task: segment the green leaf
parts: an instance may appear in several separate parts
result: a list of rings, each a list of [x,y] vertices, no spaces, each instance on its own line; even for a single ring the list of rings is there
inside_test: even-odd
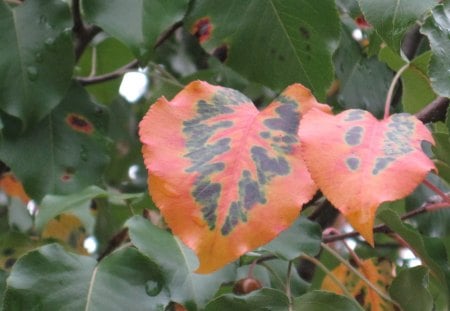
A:
[[[6,288],[6,284],[7,274],[5,271],[1,270],[0,271],[0,302],[3,301],[4,292]]]
[[[324,100],[327,89],[333,80],[333,69],[331,57],[337,46],[339,35],[339,21],[334,1],[328,0],[317,1],[299,0],[284,0],[220,1],[208,0],[194,2],[193,7],[188,16],[186,23],[187,29],[196,36],[207,52],[217,55],[221,54],[226,64],[249,80],[261,83],[278,91],[294,82],[299,82],[310,88],[318,99]]]
[[[367,21],[371,24],[386,43],[391,48],[396,52],[399,53],[403,37],[408,29],[429,10],[436,4],[436,0],[379,0],[375,1],[371,0],[358,0],[362,11]]]
[[[378,61],[375,57],[367,58],[363,53],[358,43],[351,37],[351,29],[349,25],[343,23],[341,34],[341,41],[334,58],[334,62],[336,70],[336,75],[339,81],[340,87],[337,99],[340,106],[346,109],[353,108],[358,108],[367,110],[377,116],[382,116],[384,111],[384,105],[385,97],[389,87],[389,82],[392,78],[393,74],[386,66]]]
[[[159,36],[174,24],[182,19],[187,8],[188,0],[159,1],[155,0],[146,1],[142,0],[125,1],[119,0],[83,0],[82,2],[85,15],[88,21],[99,26],[109,34],[126,44],[135,56],[142,64],[146,64],[153,53],[153,50]]]
[[[450,2],[445,0],[444,4],[436,6],[432,11],[432,15],[430,15],[422,26],[421,32],[428,37],[433,54],[430,61],[429,72],[432,86],[437,93],[442,96],[449,97],[450,95],[450,89],[448,86],[450,82],[450,73],[447,68],[450,68],[450,60],[448,56],[450,52],[450,42],[448,39],[450,35]]]
[[[266,245],[263,248],[273,253],[280,258],[289,261],[294,259],[303,254],[306,254],[312,256],[316,256],[319,252],[321,248],[320,244],[322,236],[320,226],[315,222],[313,222],[304,217],[299,217],[291,227],[281,233],[277,238]]]
[[[36,217],[35,225],[38,230],[42,229],[49,220],[60,214],[64,212],[73,211],[77,209],[89,209],[90,201],[95,198],[101,196],[106,196],[107,192],[102,189],[95,186],[91,186],[78,193],[74,193],[69,195],[49,195],[45,196],[40,206],[39,212]]]
[[[294,309],[292,310],[299,311],[303,310],[314,311],[362,311],[361,307],[353,301],[346,297],[329,292],[321,291],[313,291],[301,296],[294,299]]]
[[[114,38],[108,37],[103,40],[87,48],[80,59],[77,65],[77,76],[87,77],[91,75],[96,75],[96,76],[110,73],[127,64],[134,58],[130,50],[122,43]],[[119,96],[119,88],[121,83],[121,79],[115,79],[87,86],[86,89],[99,101],[103,103],[109,103]]]
[[[428,288],[428,281],[429,273],[428,269],[422,266],[412,268],[401,271],[392,283],[389,289],[390,296],[399,303],[403,310],[412,311],[422,311],[433,310],[433,299]]]
[[[444,253],[442,255],[442,245],[437,245],[435,244],[441,242],[436,239],[426,238],[422,236],[415,230],[411,227],[403,223],[397,213],[384,207],[379,212],[377,217],[393,230],[402,238],[403,238],[422,261],[432,272],[432,275],[439,284],[442,295],[446,296],[447,304],[449,299],[448,282],[448,273],[444,272],[449,269],[445,266],[449,265],[443,257],[447,257],[443,248]],[[435,245],[431,245],[431,240]]]
[[[146,310],[160,306],[161,310],[169,302],[168,293],[164,286],[163,276],[157,265],[133,248],[127,248],[119,250],[107,257],[96,267],[96,261],[90,257],[77,255],[64,251],[62,247],[56,244],[52,244],[40,248],[25,255],[14,266],[8,279],[3,306],[3,311],[14,310],[125,310],[130,308],[130,302],[132,302],[134,310]]]
[[[5,133],[3,139],[0,143],[0,159],[8,165],[24,185],[25,190],[29,196],[36,200],[40,201],[45,194],[66,194],[79,191],[92,184],[99,183],[104,169],[108,161],[107,153],[108,143],[103,134],[107,125],[107,113],[104,108],[93,103],[84,89],[78,85],[74,83],[67,93],[62,103],[37,125],[30,128],[22,134],[18,135],[17,132]]]
[[[129,233],[132,243],[144,254],[160,266],[164,274],[168,288],[171,293],[171,300],[179,303],[190,309],[202,308],[214,295],[222,283],[230,282],[234,280],[236,271],[234,265],[229,265],[222,269],[214,273],[206,275],[198,274],[193,272],[197,267],[198,261],[193,252],[185,246],[171,234],[155,226],[140,216],[135,216],[127,221],[126,225],[129,229]]]
[[[407,69],[403,73],[401,77],[402,85],[402,101],[403,111],[413,114],[419,111],[437,97],[432,88],[430,80],[427,74],[429,64],[431,56],[431,52],[425,52],[411,61]],[[397,71],[407,63],[397,54],[388,47],[386,47],[380,50],[379,57],[380,60],[387,63],[391,69]]]
[[[231,310],[236,311],[246,311],[250,310],[255,311],[263,311],[267,310],[276,311],[284,311],[288,309],[289,303],[288,297],[281,291],[269,288],[262,288],[262,289],[254,291],[248,294],[240,296],[233,294],[226,294],[218,297],[207,304],[205,311],[227,311]]]
[[[13,9],[9,8],[5,1],[0,2],[0,56],[0,109],[7,113],[20,119],[26,127],[30,123],[34,123],[46,116],[51,110],[59,104],[70,84],[74,62],[72,39],[70,35],[71,18],[68,6],[65,2],[57,0],[47,1],[29,1],[18,6]]]

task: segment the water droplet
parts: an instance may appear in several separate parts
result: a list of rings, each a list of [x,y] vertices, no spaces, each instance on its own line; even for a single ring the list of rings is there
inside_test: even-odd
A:
[[[39,52],[38,51],[35,55],[35,58],[36,62],[41,63],[43,60],[43,54]]]
[[[55,39],[50,37],[48,38],[44,41],[44,42],[47,47],[49,47],[53,46]]]
[[[38,77],[38,70],[37,68],[33,66],[29,66],[28,68],[27,66],[27,74],[30,81],[35,81]]]
[[[145,287],[146,293],[150,296],[155,296],[159,294],[161,292],[162,288],[161,284],[160,283],[153,280],[149,280],[146,284]]]

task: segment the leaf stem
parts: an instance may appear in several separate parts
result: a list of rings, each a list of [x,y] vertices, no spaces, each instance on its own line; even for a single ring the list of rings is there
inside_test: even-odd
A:
[[[82,85],[89,85],[104,82],[115,79],[121,76],[132,69],[139,67],[138,66],[138,62],[137,60],[133,60],[133,61],[114,71],[106,74],[90,77],[79,77],[75,79]]]
[[[441,190],[436,186],[430,182],[426,179],[424,179],[422,183],[432,191],[438,195],[442,198],[443,202],[450,203],[450,197]]]
[[[289,304],[289,311],[290,311],[294,310],[292,308],[293,305],[291,287],[291,277],[292,265],[293,265],[292,261],[289,261],[288,266],[286,279],[285,288],[286,294],[288,298]]]
[[[338,278],[333,274],[331,270],[330,270],[321,262],[317,259],[311,256],[304,254],[303,254],[299,257],[301,258],[309,261],[322,270],[326,275],[330,277],[330,278],[342,291],[344,295],[353,300],[356,301],[352,295],[345,286]]]
[[[390,297],[384,293],[374,284],[370,281],[360,272],[356,269],[345,259],[338,253],[330,247],[324,243],[321,243],[321,246],[348,268],[350,270],[354,273],[365,283],[372,289],[381,297],[387,301],[395,305],[397,305],[397,303]]]
[[[388,91],[386,98],[384,114],[384,119],[387,119],[389,116],[390,109],[392,98],[394,91],[395,87],[403,72],[409,67],[409,63],[407,63],[399,69],[393,78],[389,88]]]

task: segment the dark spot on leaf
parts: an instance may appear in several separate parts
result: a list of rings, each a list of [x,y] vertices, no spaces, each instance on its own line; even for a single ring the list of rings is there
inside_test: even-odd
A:
[[[299,29],[301,36],[305,39],[310,39],[310,34],[309,30],[305,27],[304,26],[300,26]]]
[[[2,254],[5,256],[10,256],[15,253],[15,252],[14,248],[8,247],[7,247],[2,250]]]
[[[260,135],[262,138],[267,139],[271,137],[271,136],[270,132],[264,131],[265,132],[261,132]]]
[[[90,134],[92,133],[94,128],[93,127],[91,123],[83,116],[78,114],[70,113],[66,118],[66,122],[70,127],[76,131],[81,132],[86,134]]]
[[[73,178],[74,170],[73,168],[66,168],[64,172],[61,176],[62,177],[60,177],[63,182],[67,182],[71,180]]]
[[[263,185],[268,183],[272,178],[278,175],[286,175],[290,172],[290,168],[285,158],[281,157],[273,158],[268,156],[267,150],[261,147],[257,146],[251,148],[251,152],[252,158],[255,163],[257,170],[258,178],[258,182]]]
[[[225,62],[228,56],[228,46],[225,44],[222,45],[218,47],[213,51],[212,55],[219,59],[222,63]]]
[[[353,121],[362,120],[364,115],[366,112],[362,110],[355,109],[350,111],[349,111],[344,119],[344,121]]]
[[[196,36],[200,43],[202,43],[208,40],[211,34],[212,30],[212,26],[209,17],[205,17],[200,19],[195,22],[193,27],[192,30],[193,35]]]
[[[347,167],[352,171],[356,171],[359,167],[360,163],[360,159],[356,157],[348,157],[345,162],[346,162]]]
[[[278,60],[283,62],[284,60],[285,62],[285,58],[284,55],[279,55],[278,58]]]
[[[9,269],[14,265],[17,260],[16,258],[9,258],[7,259],[6,259],[4,263],[4,267],[5,269]]]
[[[275,54],[276,52],[277,51],[273,48],[271,48],[270,51],[271,54]]]
[[[98,205],[96,200],[91,200],[90,206],[90,210],[95,212],[96,211],[98,210]]]
[[[273,118],[267,119],[263,121],[265,125],[269,128],[273,130],[280,130],[286,133],[290,134],[294,134],[297,132],[298,128],[300,116],[295,105],[285,104],[280,106],[275,110],[278,114],[280,118]]]
[[[355,127],[351,127],[345,134],[344,139],[346,143],[347,144],[351,146],[355,146],[360,144],[362,140],[364,129],[363,127],[359,126],[353,126]]]
[[[380,158],[376,158],[376,161],[373,169],[372,172],[373,175],[377,175],[380,171],[384,170],[388,165],[390,163],[394,161],[396,159],[392,157],[382,157]]]
[[[308,51],[311,51],[311,45],[310,44],[306,44],[305,48],[307,52]]]

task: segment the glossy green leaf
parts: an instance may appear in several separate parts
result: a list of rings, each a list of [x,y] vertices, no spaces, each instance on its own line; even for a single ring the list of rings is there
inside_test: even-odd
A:
[[[339,105],[346,109],[353,108],[358,108],[367,110],[371,112],[376,116],[382,116],[384,109],[384,103],[386,94],[389,87],[389,82],[393,75],[387,66],[379,62],[375,57],[367,58],[358,43],[352,38],[351,33],[352,30],[347,24],[342,25],[341,40],[339,47],[334,57],[334,62],[336,70],[336,75],[339,82],[339,92],[337,98]]]
[[[0,56],[0,109],[7,113],[20,119],[24,124],[35,123],[44,117],[55,107],[60,103],[70,85],[74,62],[72,40],[70,35],[71,19],[68,6],[65,2],[56,0],[47,1],[29,1],[11,10],[5,1],[0,2]]]
[[[333,79],[333,71],[331,57],[337,46],[339,35],[339,22],[334,1],[328,0],[317,1],[297,0],[285,0],[219,1],[195,1],[188,16],[186,24],[187,29],[196,36],[207,52],[221,56],[226,64],[249,80],[261,83],[279,91],[291,83],[299,82],[311,89],[320,100],[324,99],[326,91]]]
[[[14,310],[125,310],[130,308],[130,301],[132,301],[134,310],[146,310],[152,308],[162,307],[168,304],[168,295],[161,272],[157,265],[136,250],[131,248],[122,249],[107,257],[96,266],[96,261],[90,257],[77,255],[64,251],[62,247],[56,244],[52,244],[40,248],[25,255],[14,266],[8,279],[3,306],[3,311]]]
[[[436,0],[379,0],[375,1],[371,0],[358,0],[363,13],[367,21],[371,24],[386,43],[390,47],[396,52],[399,52],[403,37],[408,29],[429,10],[436,4]]]
[[[190,309],[202,308],[214,295],[221,284],[235,280],[235,269],[233,265],[229,265],[222,269],[211,274],[203,275],[194,273],[198,265],[198,261],[193,252],[168,232],[155,226],[145,219],[139,216],[135,216],[127,221],[126,225],[129,229],[129,233],[132,243],[144,254],[160,266],[164,274],[168,288],[171,294],[171,300],[179,303]]]
[[[433,54],[430,61],[429,72],[432,86],[437,93],[442,96],[449,97],[450,95],[450,89],[448,86],[450,82],[450,73],[447,68],[450,68],[450,60],[448,56],[450,52],[450,42],[448,39],[450,35],[450,2],[445,0],[444,4],[439,5],[434,8],[431,15],[426,20],[421,29],[421,32],[428,37]]]
[[[110,35],[121,41],[130,48],[135,57],[139,59],[142,64],[146,64],[152,55],[155,44],[158,38],[163,32],[168,30],[171,26],[182,19],[187,8],[188,0],[165,1],[151,0],[147,1],[141,0],[121,1],[123,0],[83,0],[82,3],[87,20],[99,26]]]
[[[20,135],[16,132],[4,133],[4,138],[0,143],[0,159],[7,164],[21,181],[28,195],[36,200],[41,200],[45,194],[66,194],[79,191],[90,185],[100,182],[101,175],[108,161],[107,153],[108,143],[104,136],[104,132],[107,125],[107,111],[102,107],[93,103],[84,89],[77,84],[73,84],[62,103],[48,116],[39,123]]]
[[[430,213],[426,213],[416,216],[408,221],[415,226],[421,234],[425,236],[438,237],[450,236],[450,209],[445,208],[443,209],[439,209]],[[423,204],[430,203],[436,203],[442,201],[441,197],[424,185],[419,185],[411,195],[406,198],[406,211],[411,211],[422,206]],[[450,187],[438,175],[430,174],[427,179],[438,188],[445,193],[446,192],[450,192]],[[441,149],[439,146],[439,142],[437,140],[436,149]],[[448,141],[446,145],[446,148],[450,148]],[[450,157],[446,159],[450,162]],[[442,174],[441,169],[438,173]],[[436,164],[440,163],[435,161]]]
[[[432,88],[430,80],[427,74],[429,64],[431,56],[431,52],[425,52],[411,61],[407,69],[401,74],[402,88],[402,99],[401,99],[403,111],[413,114],[419,111],[437,97]],[[397,71],[406,64],[402,57],[391,50],[389,47],[385,47],[380,51],[379,56],[380,60],[386,62],[393,70]]]
[[[112,72],[132,61],[134,57],[129,49],[122,43],[116,39],[111,37],[108,37],[94,45],[89,46],[84,52],[77,65],[77,76],[86,77],[93,75],[97,76]],[[115,98],[119,96],[119,90],[121,79],[113,79],[113,80],[87,86],[86,89],[99,101],[106,104],[112,102]]]
[[[412,268],[401,271],[392,283],[389,289],[390,296],[405,310],[410,311],[429,311],[433,310],[433,298],[429,291],[429,273],[428,269],[422,266]]]
[[[231,310],[236,311],[246,311],[250,310],[255,311],[263,311],[267,310],[276,311],[284,311],[288,309],[289,303],[288,297],[283,292],[269,288],[263,288],[261,289],[242,296],[233,294],[226,294],[218,297],[210,302],[206,306],[205,311],[227,311]]]
[[[357,304],[353,301],[346,297],[329,292],[321,291],[313,291],[301,296],[294,299],[294,306],[293,310],[298,311],[308,310],[309,311],[362,311],[363,309]]]
[[[77,209],[89,209],[90,204],[92,199],[101,196],[106,196],[107,192],[102,189],[95,186],[91,186],[78,193],[74,193],[69,195],[49,195],[45,196],[40,206],[39,211],[36,217],[35,224],[37,229],[42,229],[47,222],[51,219],[60,214],[64,212],[73,211]]]
[[[315,256],[319,253],[321,246],[320,246],[322,235],[320,226],[315,222],[310,221],[305,217],[299,217],[289,228],[281,233],[277,238],[266,245],[263,248],[273,253],[282,259],[290,261],[298,257],[302,254],[306,254],[311,256]]]
[[[438,281],[443,294],[449,297],[448,290],[448,285],[446,279],[446,275],[434,256],[429,253],[430,249],[426,244],[424,238],[414,229],[410,226],[403,223],[397,213],[389,209],[385,208],[379,211],[378,218],[384,222],[388,226],[397,233],[400,237],[404,239],[422,261],[433,273],[433,275]]]

